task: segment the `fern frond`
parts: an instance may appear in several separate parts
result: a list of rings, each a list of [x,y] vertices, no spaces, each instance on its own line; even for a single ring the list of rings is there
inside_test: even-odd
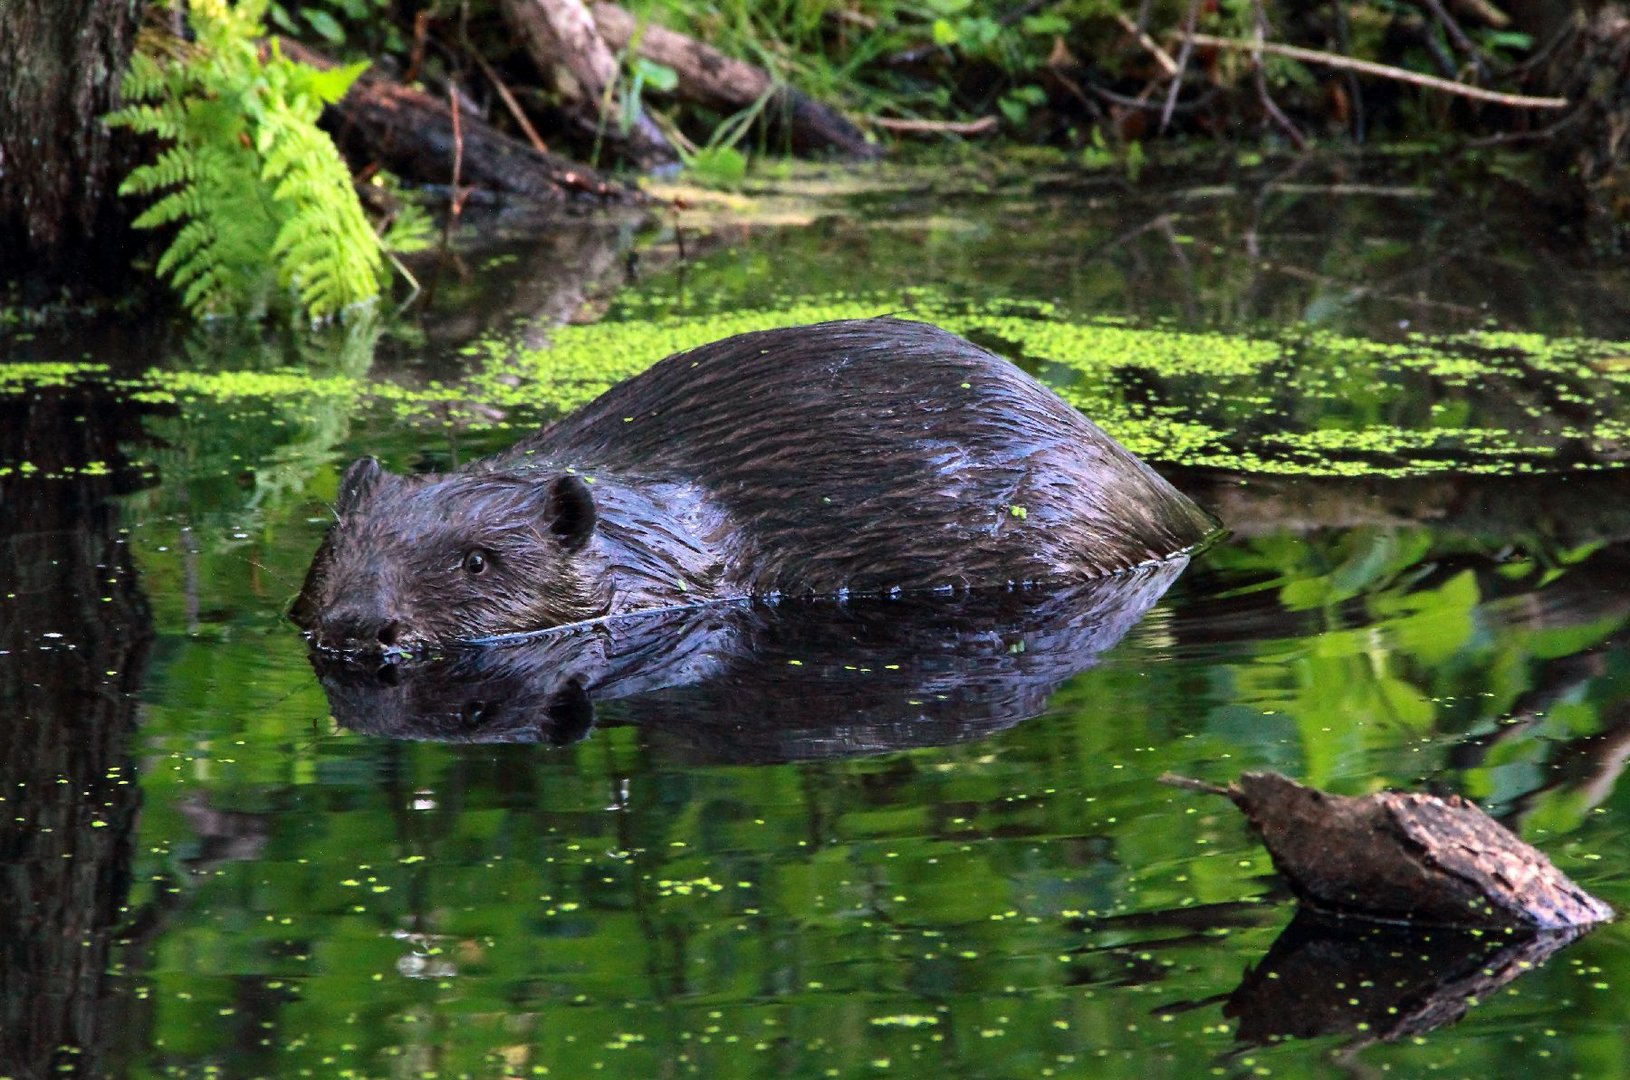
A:
[[[182,303],[190,310],[198,311],[203,310],[217,285],[215,272],[208,267],[200,267],[192,277],[189,284],[182,291]]]
[[[123,99],[132,102],[155,99],[165,92],[168,82],[165,70],[155,58],[137,50],[132,56],[131,65],[125,76],[120,88]]]
[[[104,119],[111,125],[128,127],[139,134],[151,134],[164,139],[173,140],[180,138],[186,124],[186,111],[177,103],[168,102],[158,105],[131,105],[108,114]]]
[[[173,284],[178,286],[184,284],[188,270],[201,265],[200,254],[215,242],[215,232],[206,220],[192,220],[179,230],[170,245],[158,260],[154,271],[161,277],[170,276]]]
[[[201,197],[196,187],[188,186],[165,196],[157,201],[135,219],[132,223],[135,228],[144,229],[156,228],[198,216],[202,203]]]
[[[404,202],[380,240],[382,246],[385,250],[399,254],[409,254],[427,249],[433,241],[434,226],[429,214],[419,204]]]
[[[125,106],[108,116],[107,121],[169,142],[153,162],[134,168],[120,187],[121,193],[157,197],[134,221],[140,228],[178,227],[156,267],[194,314],[247,313],[262,308],[276,285],[293,291],[309,316],[322,318],[377,295],[385,269],[381,245],[360,206],[347,168],[330,138],[315,125],[325,102],[339,99],[366,65],[321,71],[289,60],[275,48],[264,58],[258,46],[267,0],[190,0],[193,42],[143,32],[125,84]]]
[[[187,183],[196,177],[196,157],[182,147],[174,146],[160,154],[159,158],[151,164],[134,168],[119,189],[121,194],[150,194],[158,190]]]

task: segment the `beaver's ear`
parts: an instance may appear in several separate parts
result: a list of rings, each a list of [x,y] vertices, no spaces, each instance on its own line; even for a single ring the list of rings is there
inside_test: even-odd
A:
[[[557,478],[550,484],[545,511],[551,533],[567,551],[577,551],[587,544],[595,528],[597,513],[592,493],[583,479],[577,475],[567,474]]]
[[[341,517],[352,513],[372,492],[386,473],[376,457],[365,456],[352,463],[341,478],[335,510]]]

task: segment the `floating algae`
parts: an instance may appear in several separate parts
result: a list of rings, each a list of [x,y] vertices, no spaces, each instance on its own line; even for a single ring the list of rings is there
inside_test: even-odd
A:
[[[1016,359],[1138,454],[1166,463],[1270,474],[1399,476],[1447,473],[1507,474],[1614,467],[1623,453],[1628,343],[1485,331],[1437,338],[1410,334],[1395,342],[1349,337],[1302,325],[1247,335],[1134,324],[1116,318],[1068,319],[1046,302],[1016,300],[970,304],[924,289],[888,295],[789,300],[779,306],[675,316],[656,298],[634,299],[597,324],[558,326],[548,347],[526,348],[504,340],[480,340],[462,349],[468,368],[462,379],[412,384],[371,376],[366,370],[154,371],[115,383],[134,402],[195,408],[274,408],[320,400],[430,428],[440,426],[467,432],[531,426],[576,407],[669,354],[742,332],[824,320],[894,314],[935,322]],[[36,363],[9,367],[0,378],[0,394],[18,394],[108,378],[106,368],[93,363]]]

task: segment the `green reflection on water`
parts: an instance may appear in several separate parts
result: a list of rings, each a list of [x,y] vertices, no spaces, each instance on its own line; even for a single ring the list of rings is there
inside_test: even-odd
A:
[[[687,288],[716,301],[678,300],[663,281],[616,301],[604,322],[555,330],[551,349],[479,344],[456,370],[374,369],[375,328],[336,333],[305,353],[197,354],[140,375],[90,366],[3,369],[11,393],[110,377],[151,412],[135,456],[162,481],[121,503],[158,635],[134,735],[143,802],[131,854],[130,943],[115,951],[115,985],[132,1033],[103,1059],[115,1073],[199,1076],[865,1076],[1326,1075],[1358,1033],[1240,1048],[1224,999],[1291,919],[1266,858],[1229,806],[1158,785],[1165,770],[1222,779],[1263,766],[1348,793],[1426,782],[1480,798],[1616,906],[1630,904],[1626,797],[1614,783],[1630,748],[1630,656],[1624,644],[1630,517],[1616,466],[1623,437],[1623,344],[1451,330],[1369,337],[1295,322],[1226,334],[1153,316],[1134,324],[1024,293],[1016,271],[981,292],[949,288],[860,296],[794,289],[801,269],[776,239],[695,266]],[[1014,357],[1139,450],[1169,465],[1234,527],[1102,663],[1065,683],[1043,715],[981,741],[853,759],[758,765],[701,759],[679,734],[620,724],[614,707],[587,740],[567,747],[397,744],[336,731],[296,634],[278,619],[316,545],[344,457],[365,450],[439,466],[478,455],[671,351],[744,328],[891,310],[932,318]],[[1593,934],[1427,1037],[1355,1050],[1357,1066],[1407,1075],[1624,1075],[1627,938],[1616,925]],[[896,256],[948,257],[969,239],[881,240]]]

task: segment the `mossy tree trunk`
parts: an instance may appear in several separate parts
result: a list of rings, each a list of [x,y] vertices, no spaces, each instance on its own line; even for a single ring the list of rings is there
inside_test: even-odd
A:
[[[126,219],[116,194],[118,179],[114,139],[99,117],[115,106],[119,84],[130,55],[142,5],[140,0],[5,0],[0,3],[0,281],[25,281],[41,296],[56,288],[108,282],[125,268],[119,249]]]

